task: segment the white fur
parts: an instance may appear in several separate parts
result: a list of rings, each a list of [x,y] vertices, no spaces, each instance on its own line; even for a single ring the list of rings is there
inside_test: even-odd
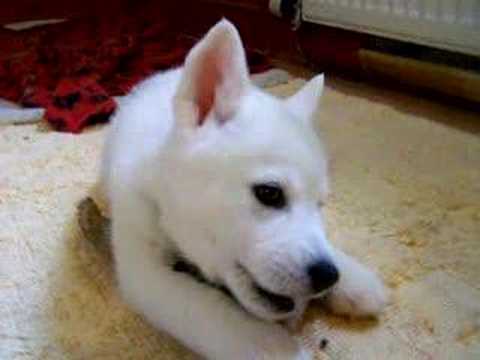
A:
[[[331,246],[327,240],[321,216],[321,207],[327,196],[326,157],[309,121],[317,107],[318,97],[323,86],[323,76],[315,77],[296,95],[285,101],[271,96],[250,84],[241,40],[234,26],[223,19],[189,53],[183,68],[161,73],[145,81],[123,100],[114,118],[104,154],[103,181],[111,205],[113,246],[119,286],[124,299],[154,325],[169,332],[195,351],[211,359],[310,359],[310,355],[296,342],[286,329],[272,320],[289,319],[300,316],[310,298],[314,297],[306,271],[307,265],[319,258],[331,259],[339,269],[342,278],[330,294],[330,306],[341,313],[376,315],[385,305],[385,292],[377,276]],[[283,184],[289,200],[288,209],[279,211],[264,208],[252,197],[251,184],[273,180]],[[237,300],[231,299],[215,288],[199,282],[186,274],[172,271],[168,256],[174,248],[200,268],[206,280],[228,287]],[[278,313],[262,302],[251,286],[254,280],[267,290],[294,298],[297,307],[290,313]]]

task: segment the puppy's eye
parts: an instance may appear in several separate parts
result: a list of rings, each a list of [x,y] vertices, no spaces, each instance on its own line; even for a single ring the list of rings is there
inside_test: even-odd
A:
[[[287,200],[283,190],[279,184],[275,183],[264,183],[260,184],[253,185],[252,190],[254,195],[258,202],[267,207],[277,209],[281,209],[287,206]]]

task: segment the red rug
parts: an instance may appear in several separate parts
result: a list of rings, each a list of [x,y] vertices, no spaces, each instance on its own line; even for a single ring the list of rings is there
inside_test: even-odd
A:
[[[42,107],[46,109],[46,119],[56,130],[77,133],[88,125],[107,121],[116,106],[111,96],[123,95],[137,82],[156,71],[163,70],[182,63],[187,52],[195,41],[180,34],[168,33],[168,24],[154,23],[137,16],[130,17],[117,17],[113,20],[97,19],[79,19],[18,32],[4,29],[0,29],[0,42],[1,54],[8,54],[0,56],[0,97],[17,102],[28,107]],[[251,71],[255,73],[267,70],[270,66],[269,62],[262,54],[246,50]]]

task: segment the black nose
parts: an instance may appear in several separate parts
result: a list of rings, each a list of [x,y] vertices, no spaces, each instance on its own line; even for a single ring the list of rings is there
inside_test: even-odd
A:
[[[321,261],[317,262],[310,265],[307,271],[310,278],[312,287],[315,293],[321,292],[329,288],[335,284],[338,280],[340,276],[338,270],[334,264],[330,261],[326,260]]]

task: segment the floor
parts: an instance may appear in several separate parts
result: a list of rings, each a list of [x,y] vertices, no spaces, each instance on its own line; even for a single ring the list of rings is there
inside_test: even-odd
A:
[[[379,270],[392,291],[392,303],[379,321],[350,321],[326,315],[318,304],[313,304],[306,314],[303,328],[298,334],[316,353],[317,359],[480,359],[480,177],[480,114],[414,96],[333,78],[327,80],[327,88],[322,102],[318,125],[330,153],[333,191],[326,210],[329,233],[332,242]],[[116,292],[107,258],[90,246],[88,239],[96,234],[85,234],[79,229],[77,205],[88,196],[97,174],[99,153],[106,126],[98,126],[80,135],[53,132],[43,124],[1,127],[0,130],[0,305],[0,359],[192,359],[196,357],[168,336],[154,329],[123,305]],[[294,79],[288,83],[268,90],[283,97],[293,93],[304,80]]]

